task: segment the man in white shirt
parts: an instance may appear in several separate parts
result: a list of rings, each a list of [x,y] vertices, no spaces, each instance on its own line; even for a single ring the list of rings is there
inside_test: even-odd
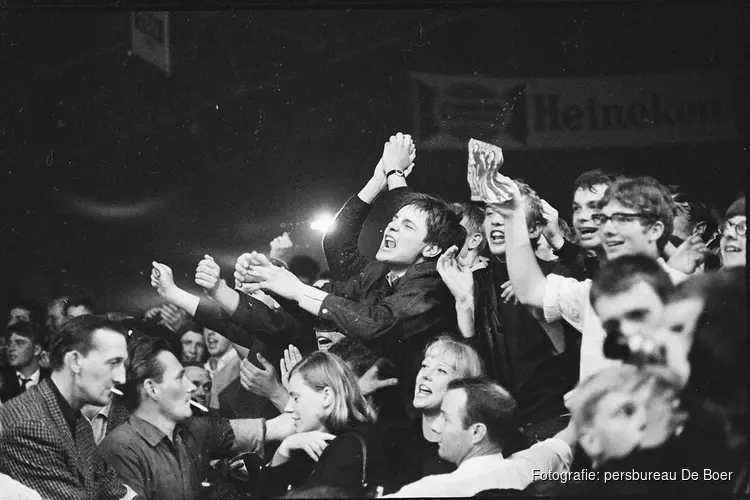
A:
[[[502,451],[512,432],[517,431],[516,403],[510,394],[498,385],[484,378],[467,378],[451,381],[442,403],[440,416],[433,424],[432,429],[438,437],[440,457],[459,466],[453,473],[428,476],[406,486],[388,497],[469,497],[486,490],[501,489],[523,489],[537,479],[538,472],[568,472],[572,457],[573,432],[570,426],[553,437],[506,458]]]
[[[49,376],[50,371],[40,368],[39,361],[42,350],[39,332],[31,323],[19,322],[8,327],[8,363],[11,368],[4,374],[5,382],[0,395],[0,399],[7,400],[19,395]]]
[[[235,379],[239,378],[239,373],[240,359],[232,344],[227,338],[212,330],[205,328],[204,335],[205,343],[210,357],[203,367],[208,371],[211,378],[212,384],[211,394],[209,400],[209,408],[219,409],[219,394],[232,383]]]
[[[531,306],[543,308],[545,317],[548,322],[564,319],[582,333],[580,369],[580,378],[583,379],[601,369],[620,362],[606,358],[603,352],[603,345],[606,334],[600,320],[590,303],[591,280],[581,281],[552,274],[544,276],[537,263],[529,241],[526,227],[525,204],[519,202],[520,194],[515,182],[497,173],[498,195],[510,201],[498,206],[506,222],[506,251],[509,273],[514,291],[520,302]],[[608,261],[627,255],[642,254],[658,262],[675,284],[682,281],[686,275],[667,266],[660,254],[667,242],[673,227],[673,203],[668,189],[654,179],[647,177],[618,180],[609,186],[599,204],[599,213],[593,214],[592,218],[598,226],[604,253]]]

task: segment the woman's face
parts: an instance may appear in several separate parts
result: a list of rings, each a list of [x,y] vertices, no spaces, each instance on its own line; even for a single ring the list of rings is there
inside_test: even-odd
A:
[[[436,355],[428,352],[423,361],[420,369],[417,375],[413,403],[415,408],[422,411],[429,410],[439,410],[450,381],[459,377],[452,363],[448,362],[445,355]]]
[[[299,374],[295,373],[291,378],[289,382],[289,390],[290,398],[284,412],[290,413],[295,425],[295,431],[298,433],[318,430],[319,431],[326,431],[325,427],[322,421],[327,414],[331,404],[331,389],[325,388],[321,391],[317,391],[305,383],[303,379]]]

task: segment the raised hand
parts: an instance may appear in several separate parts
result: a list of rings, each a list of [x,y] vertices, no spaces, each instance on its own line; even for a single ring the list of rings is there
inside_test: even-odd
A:
[[[546,223],[542,231],[543,235],[554,249],[559,249],[565,241],[560,230],[559,221],[559,214],[557,210],[549,204],[546,200],[542,199],[541,201],[543,217]]]
[[[202,260],[198,264],[195,274],[195,283],[200,286],[213,295],[221,283],[220,274],[221,270],[219,266],[210,255],[206,254]]]
[[[502,292],[501,293],[501,299],[506,303],[512,300],[514,304],[518,304],[518,300],[513,290],[512,284],[510,279],[501,285]]]
[[[278,259],[284,261],[286,261],[289,254],[293,246],[290,236],[288,232],[284,232],[281,236],[276,236],[270,243],[270,248],[269,257]]]
[[[270,399],[280,391],[284,389],[277,375],[276,369],[258,352],[257,357],[263,368],[256,367],[253,363],[246,359],[240,363],[240,380],[243,388],[257,395]]]
[[[410,135],[405,135],[400,132],[393,136],[385,143],[382,158],[382,163],[379,163],[382,169],[383,175],[393,170],[398,169],[404,171],[405,176],[409,175],[413,169],[414,163],[416,156],[416,149]]]
[[[482,183],[484,192],[481,197],[488,203],[493,204],[493,208],[504,217],[512,216],[515,211],[522,207],[522,197],[519,189],[516,183],[510,178],[499,173],[500,172],[488,172],[487,182]]]
[[[380,379],[379,374],[379,360],[359,378],[358,385],[364,397],[375,392],[378,390],[383,388],[397,385],[400,381],[396,378]]]
[[[459,248],[455,245],[451,247],[440,256],[437,263],[437,269],[444,282],[456,300],[464,300],[473,299],[473,294],[474,280],[472,270],[466,265],[462,265],[458,259]]]
[[[284,357],[280,361],[281,382],[288,391],[289,378],[289,374],[295,365],[302,359],[302,355],[296,346],[290,344],[288,348],[284,350]]]
[[[160,296],[167,298],[177,289],[174,280],[172,269],[168,266],[154,261],[152,264],[152,271],[150,277],[151,286],[157,289]]]
[[[673,255],[669,259],[667,263],[670,267],[691,275],[706,259],[710,253],[710,251],[700,236],[695,235],[688,238],[678,247]]]
[[[283,268],[271,265],[249,265],[246,273],[246,277],[245,281],[255,282],[259,284],[260,288],[265,291],[269,291],[290,300],[299,300],[301,292],[303,291],[303,283],[291,272]]]
[[[289,457],[291,451],[296,450],[304,450],[316,463],[328,445],[328,441],[335,439],[334,435],[326,432],[318,431],[310,431],[301,433],[294,434],[285,439],[279,447],[277,452],[285,457]]]
[[[250,266],[274,266],[263,254],[261,254],[254,251],[250,253],[245,253],[238,257],[235,264],[235,269],[234,276],[236,283],[242,285],[252,283],[256,283],[260,280],[254,280],[249,277],[248,272]]]

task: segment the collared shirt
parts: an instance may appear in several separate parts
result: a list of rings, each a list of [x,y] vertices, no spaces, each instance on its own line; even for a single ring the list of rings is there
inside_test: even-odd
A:
[[[572,450],[565,441],[555,438],[550,438],[505,459],[501,453],[475,457],[465,460],[453,473],[428,476],[406,486],[394,494],[384,496],[394,498],[417,497],[469,497],[486,490],[495,489],[513,489],[522,490],[538,478],[534,475],[541,471],[545,473],[568,471],[572,460]]]
[[[79,416],[81,416],[81,412],[73,410],[73,409],[68,402],[62,395],[60,391],[54,382],[55,381],[50,380],[50,384],[64,418],[70,429],[74,440],[76,435],[76,422]]]
[[[107,426],[112,405],[112,400],[106,406],[102,407],[98,413],[90,420],[85,414],[83,415],[92,427],[95,443],[98,445],[103,440],[106,435],[107,430]]]
[[[590,296],[591,280],[579,281],[573,278],[567,278],[553,274],[548,275],[543,302],[545,319],[549,322],[564,319],[571,325],[582,333],[580,356],[580,381],[606,367],[621,365],[621,361],[605,358],[603,351],[603,344],[606,333],[590,302]],[[672,281],[676,284],[686,279],[687,275],[668,266],[664,260],[660,258],[656,260],[670,277]]]
[[[25,377],[18,371],[16,371],[16,375],[18,379],[20,387],[23,387],[23,381],[26,380],[26,384],[25,389],[27,389],[39,383],[40,379],[41,372],[40,368],[36,368],[38,369],[29,377]]]
[[[239,357],[235,349],[230,345],[226,352],[222,356],[218,358],[215,369],[211,369],[211,359],[205,363],[204,367],[208,372],[212,380],[216,373],[221,372],[223,368],[231,363],[235,359]]]
[[[206,476],[210,460],[229,455],[236,439],[227,419],[208,417],[193,417],[176,426],[171,441],[159,428],[132,414],[127,421],[108,434],[99,447],[100,452],[107,462],[116,470],[121,481],[129,486],[144,500],[197,500],[203,496],[201,483]]]

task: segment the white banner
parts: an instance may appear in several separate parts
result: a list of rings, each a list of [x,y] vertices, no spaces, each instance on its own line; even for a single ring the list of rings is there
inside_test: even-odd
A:
[[[170,76],[171,72],[169,33],[169,12],[132,12],[131,17],[132,53],[153,64]]]
[[[429,149],[465,149],[469,139],[473,137],[499,146],[504,149],[532,149],[629,147],[742,139],[742,133],[736,111],[740,84],[738,76],[728,73],[654,75],[653,76],[549,79],[411,74],[415,106],[415,129],[419,147]]]

